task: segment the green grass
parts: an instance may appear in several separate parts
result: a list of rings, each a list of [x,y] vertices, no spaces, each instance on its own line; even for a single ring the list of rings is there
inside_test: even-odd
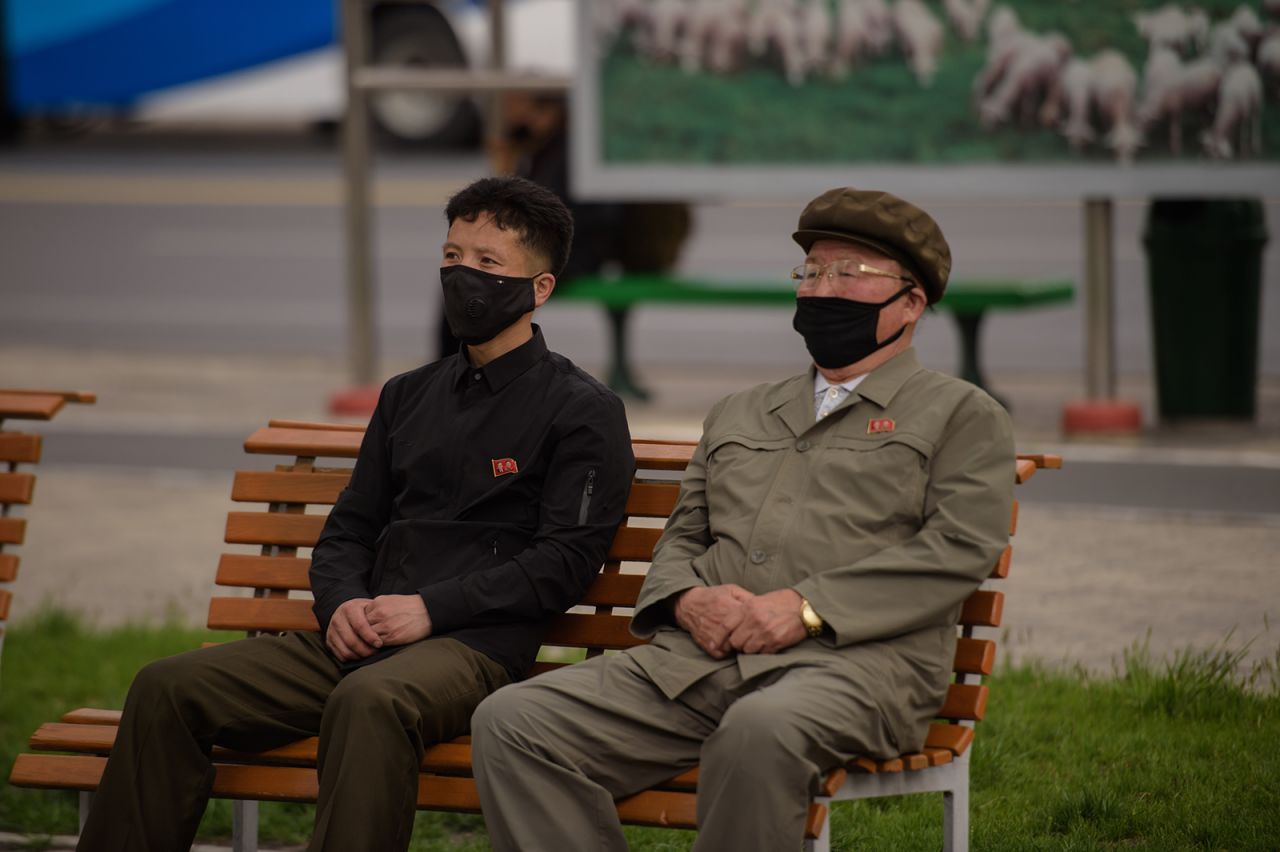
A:
[[[1219,647],[1181,653],[1168,662],[1154,663],[1141,645],[1129,650],[1114,677],[1102,678],[1029,666],[1003,671],[993,679],[988,719],[980,725],[973,755],[972,840],[977,850],[1275,850],[1280,832],[1280,651],[1261,664],[1245,667],[1243,651],[1225,641]],[[100,632],[88,631],[66,615],[50,613],[10,628],[0,674],[0,767],[6,773],[36,726],[76,706],[120,707],[133,673],[148,660],[231,637],[177,627],[129,627]],[[834,807],[833,834],[835,849],[935,850],[941,843],[941,798],[933,794],[844,804]],[[0,785],[0,829],[34,835],[75,832],[75,795],[19,789]],[[419,814],[414,850],[487,850],[482,820],[475,815]],[[305,843],[312,808],[268,803],[262,807],[262,838],[270,845]],[[692,833],[628,828],[632,849],[648,851],[689,849]],[[229,805],[216,801],[202,826],[202,837],[225,838],[230,832]]]
[[[607,55],[601,71],[603,154],[606,163],[815,163],[851,161],[925,163],[1052,161],[1110,163],[1113,155],[1098,145],[1076,154],[1058,132],[1043,128],[1006,125],[988,131],[981,128],[971,102],[971,83],[985,63],[985,41],[967,46],[949,28],[932,89],[921,89],[901,56],[896,53],[858,65],[844,81],[816,77],[800,88],[789,86],[776,63],[757,59],[733,74],[687,74],[674,63],[655,64],[636,55],[625,41]],[[1130,19],[1134,11],[1162,6],[1167,0],[1112,0],[1084,3],[1004,0],[1019,13],[1024,27],[1036,31],[1058,30],[1069,37],[1077,55],[1086,57],[1111,46],[1126,55],[1141,78],[1147,50]],[[1269,106],[1263,110],[1263,142],[1269,158],[1280,154],[1280,111]],[[1139,162],[1171,157],[1166,130],[1156,126],[1138,155]],[[1208,116],[1184,121],[1184,156],[1200,158],[1198,135]],[[1206,0],[1196,3],[1216,21],[1229,15],[1241,0]],[[926,0],[943,21],[941,0]],[[1261,0],[1249,0],[1257,10]]]

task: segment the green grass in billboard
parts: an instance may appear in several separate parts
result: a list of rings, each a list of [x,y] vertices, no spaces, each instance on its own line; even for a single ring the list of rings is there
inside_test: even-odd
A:
[[[788,82],[775,55],[744,59],[735,71],[687,73],[676,59],[658,61],[639,55],[625,32],[600,64],[603,161],[615,164],[796,164],[832,162],[864,162],[954,164],[993,162],[1115,162],[1116,154],[1098,142],[1075,151],[1058,128],[1018,119],[985,129],[979,119],[971,87],[988,59],[985,34],[972,44],[964,43],[946,22],[940,0],[925,1],[944,26],[945,36],[932,86],[920,86],[899,49],[855,65],[843,81],[818,72],[796,87]],[[1081,0],[1077,2],[1006,1],[1029,32],[1059,31],[1068,37],[1075,57],[1086,59],[1109,47],[1125,55],[1138,77],[1137,100],[1141,99],[1148,48],[1133,22],[1133,13],[1167,6],[1165,0]],[[1263,158],[1280,159],[1280,105],[1276,80],[1267,80],[1262,107]],[[1212,112],[1203,109],[1184,114],[1180,160],[1205,160],[1200,134],[1212,123]],[[1139,163],[1172,160],[1168,123],[1161,121],[1148,128],[1134,159]],[[1197,0],[1214,24],[1229,17],[1239,5],[1249,5],[1268,25],[1259,0]]]

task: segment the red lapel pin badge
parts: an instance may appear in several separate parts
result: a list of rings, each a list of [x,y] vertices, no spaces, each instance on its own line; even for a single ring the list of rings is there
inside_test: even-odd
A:
[[[501,459],[491,459],[494,477],[518,473],[518,466],[516,461],[512,458],[505,458]]]
[[[869,420],[867,431],[868,435],[883,433],[893,432],[895,428],[895,420],[887,418],[873,419]]]

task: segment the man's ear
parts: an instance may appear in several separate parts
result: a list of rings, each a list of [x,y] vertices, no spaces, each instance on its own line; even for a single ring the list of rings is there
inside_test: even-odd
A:
[[[540,308],[547,300],[556,287],[556,277],[550,273],[544,273],[535,277],[533,282],[535,302],[535,308]]]
[[[908,303],[907,308],[908,322],[914,323],[920,319],[925,311],[928,307],[928,302],[924,291],[921,287],[917,286],[908,291],[905,297]]]

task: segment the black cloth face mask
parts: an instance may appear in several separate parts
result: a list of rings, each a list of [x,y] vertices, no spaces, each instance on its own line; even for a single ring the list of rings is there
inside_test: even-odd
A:
[[[909,284],[887,299],[878,303],[861,302],[837,297],[797,297],[793,328],[800,333],[813,360],[820,367],[834,369],[854,364],[895,341],[905,332],[906,325],[884,341],[876,342],[876,331],[881,310],[911,290],[915,285]]]
[[[465,344],[476,345],[489,341],[535,307],[533,278],[493,274],[467,266],[451,265],[440,269],[446,319],[454,336]]]

